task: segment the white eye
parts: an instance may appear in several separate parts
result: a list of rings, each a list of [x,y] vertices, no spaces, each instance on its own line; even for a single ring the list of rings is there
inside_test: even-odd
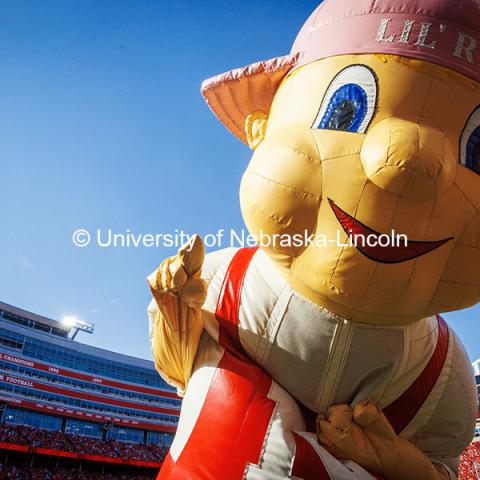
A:
[[[312,128],[344,131],[348,132],[365,133],[374,115],[377,99],[377,84],[374,72],[364,65],[353,65],[340,72],[333,80],[328,88],[316,119]]]
[[[462,134],[460,145],[460,163],[471,170],[480,175],[480,106],[471,115]]]

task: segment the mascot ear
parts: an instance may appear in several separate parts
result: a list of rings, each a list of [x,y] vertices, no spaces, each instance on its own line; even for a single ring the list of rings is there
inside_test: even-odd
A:
[[[253,150],[255,150],[265,138],[268,121],[268,116],[265,112],[261,111],[257,111],[253,113],[248,115],[245,121],[245,130],[248,143],[249,147]]]

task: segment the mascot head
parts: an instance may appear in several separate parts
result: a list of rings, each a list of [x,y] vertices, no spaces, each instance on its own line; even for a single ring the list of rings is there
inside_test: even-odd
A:
[[[480,300],[480,1],[468,0],[325,0],[315,11],[299,33],[290,55],[238,69],[205,81],[201,89],[209,105],[226,127],[255,151],[242,179],[240,195],[243,217],[251,233],[268,242],[259,242],[296,291],[318,304],[352,321],[386,325],[405,325],[432,314],[464,308]]]

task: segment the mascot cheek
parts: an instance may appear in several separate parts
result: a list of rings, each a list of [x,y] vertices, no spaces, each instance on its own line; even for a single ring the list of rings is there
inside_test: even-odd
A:
[[[480,211],[477,211],[464,230],[461,236],[452,251],[447,264],[442,274],[438,287],[432,300],[433,307],[445,311],[449,311],[472,306],[478,303],[480,295]]]
[[[290,124],[282,127],[268,136],[257,149],[242,179],[240,190],[240,199],[243,217],[250,232],[258,238],[261,245],[278,255],[293,258],[300,254],[304,247],[304,239],[314,232],[321,200],[321,164],[317,146],[311,129],[299,124]]]

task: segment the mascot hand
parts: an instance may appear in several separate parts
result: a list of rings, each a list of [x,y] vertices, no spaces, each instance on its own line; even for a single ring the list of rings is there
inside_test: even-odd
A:
[[[147,278],[154,300],[150,305],[148,311],[150,319],[150,335],[152,343],[152,350],[157,370],[168,383],[176,387],[179,395],[182,396],[190,378],[195,357],[203,329],[201,308],[205,300],[207,292],[207,284],[200,276],[205,254],[203,242],[199,236],[194,236],[188,243],[181,247],[176,255],[163,261],[158,269]]]
[[[412,444],[406,440],[398,437],[386,417],[376,406],[369,402],[362,402],[353,409],[347,405],[338,405],[330,407],[326,415],[320,414],[317,419],[317,432],[320,443],[336,458],[352,460],[371,472],[381,474],[388,480],[441,480],[449,478],[448,473],[441,466],[432,464],[428,458]]]
[[[199,235],[195,235],[184,245],[179,249],[178,254],[163,261],[158,269],[147,278],[153,294],[159,306],[163,303],[166,295],[173,295],[177,296],[189,307],[197,309],[201,308],[206,298],[207,286],[205,281],[201,279],[200,274],[205,255],[205,251],[203,243]]]

